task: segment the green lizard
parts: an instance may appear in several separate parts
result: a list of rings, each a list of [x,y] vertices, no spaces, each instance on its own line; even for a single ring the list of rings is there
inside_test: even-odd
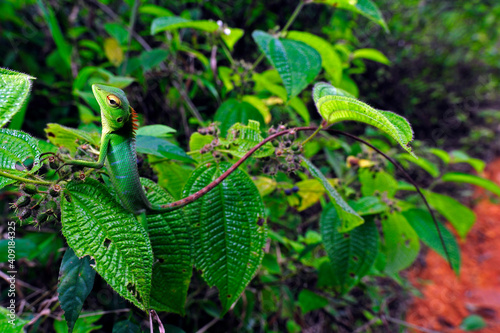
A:
[[[185,205],[205,194],[215,186],[207,187],[188,197],[167,205],[154,205],[147,199],[146,194],[141,184],[136,161],[135,134],[137,127],[137,114],[130,105],[123,91],[117,88],[98,84],[93,84],[92,89],[101,111],[102,132],[99,156],[97,162],[78,160],[64,160],[65,165],[76,165],[98,169],[106,166],[112,184],[124,208],[135,215],[147,231],[145,215],[148,212],[159,213],[166,212]],[[225,177],[220,176],[214,183],[219,184]]]

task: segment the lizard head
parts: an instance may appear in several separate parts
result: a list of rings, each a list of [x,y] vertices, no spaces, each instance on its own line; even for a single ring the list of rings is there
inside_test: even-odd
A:
[[[103,127],[103,130],[108,131],[115,131],[123,127],[131,118],[133,111],[129,104],[124,92],[121,89],[109,86],[98,84],[94,84],[92,87],[93,93],[100,107]]]

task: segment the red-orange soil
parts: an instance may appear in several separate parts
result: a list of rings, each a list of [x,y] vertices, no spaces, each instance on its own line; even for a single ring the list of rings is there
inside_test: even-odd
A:
[[[409,272],[410,281],[423,293],[423,298],[416,298],[408,311],[406,320],[410,323],[423,327],[441,332],[451,333],[465,332],[459,328],[463,319],[472,314],[477,314],[483,317],[489,325],[485,328],[473,332],[488,333],[500,333],[500,205],[492,203],[486,198],[482,198],[474,208],[477,217],[477,221],[467,236],[466,240],[460,243],[462,258],[462,265],[460,277],[456,276],[445,261],[434,252],[429,250],[425,258],[425,267],[412,268]],[[500,160],[497,160],[487,166],[484,176],[500,184]],[[478,195],[483,196],[484,192],[477,190]]]

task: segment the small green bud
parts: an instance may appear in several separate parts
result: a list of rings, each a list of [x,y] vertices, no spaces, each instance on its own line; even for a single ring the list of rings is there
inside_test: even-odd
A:
[[[43,223],[47,221],[49,217],[49,215],[48,214],[44,212],[41,212],[37,214],[36,219],[38,223]]]
[[[54,214],[58,209],[57,203],[53,200],[50,200],[46,202],[44,207],[47,214]]]
[[[31,210],[26,208],[22,210],[21,210],[17,216],[20,220],[24,220],[31,216]]]
[[[22,183],[20,187],[20,190],[24,191],[27,194],[36,194],[38,191],[36,185],[27,183]]]
[[[21,208],[27,206],[31,201],[31,197],[26,195],[24,196],[22,196],[15,202],[14,207],[17,208]]]

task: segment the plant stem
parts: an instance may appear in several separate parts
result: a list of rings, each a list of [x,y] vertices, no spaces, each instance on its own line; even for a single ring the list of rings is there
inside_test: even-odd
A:
[[[53,183],[41,180],[34,180],[25,178],[18,176],[12,175],[8,173],[0,171],[0,176],[6,177],[12,179],[22,182],[37,184],[42,185],[46,185],[48,186],[52,184]]]
[[[287,22],[281,31],[281,34],[286,33],[288,29],[295,20],[298,15],[302,9],[304,5],[304,2],[301,0],[299,4],[296,8]]]
[[[306,144],[318,134],[323,128],[322,126],[319,126],[307,139],[302,142],[303,147]]]
[[[132,36],[134,29],[140,3],[140,0],[135,0],[132,9],[129,26],[129,31],[127,44],[127,48],[122,66],[121,74],[124,75],[126,70],[130,48]]]

